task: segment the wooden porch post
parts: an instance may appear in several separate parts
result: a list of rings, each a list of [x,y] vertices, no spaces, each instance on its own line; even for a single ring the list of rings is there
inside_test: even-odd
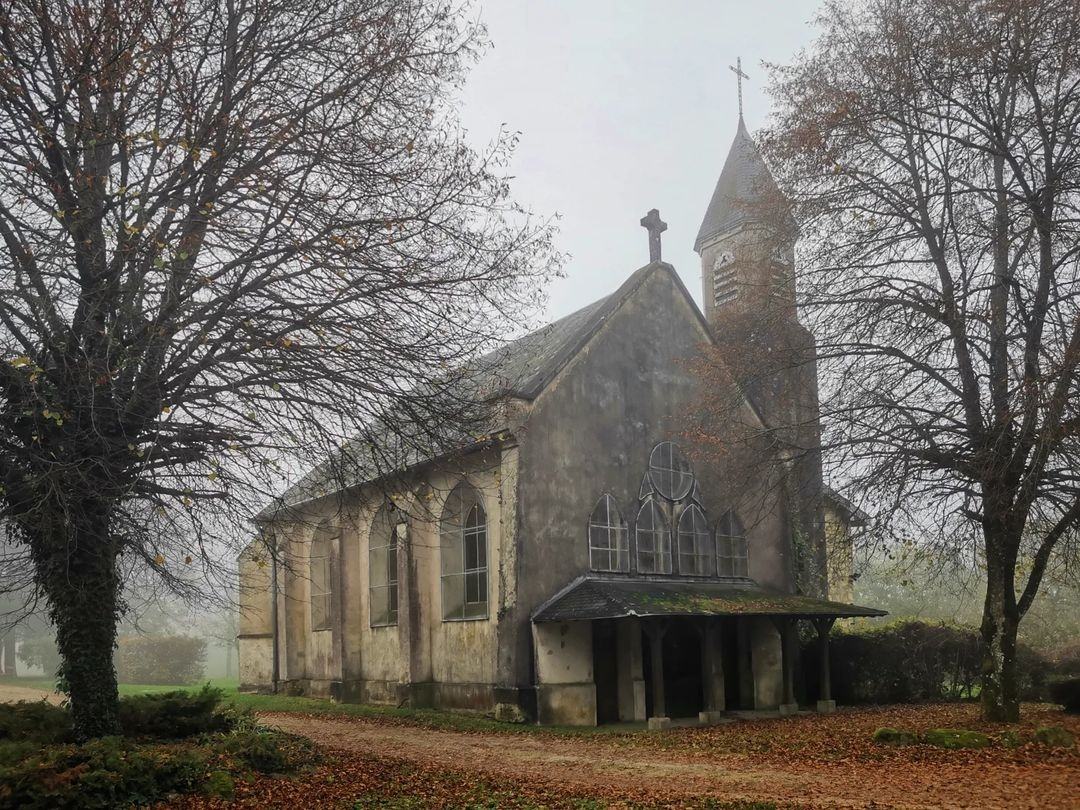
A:
[[[701,643],[702,661],[702,688],[703,706],[699,714],[699,723],[710,723],[718,721],[725,708],[725,696],[722,652],[720,648],[721,636],[721,628],[718,617],[710,616],[695,624]]]
[[[794,691],[794,651],[792,647],[794,640],[794,627],[795,619],[787,616],[774,617],[774,622],[780,634],[782,682],[782,701],[779,707],[780,715],[789,715],[797,713],[798,709]]]
[[[835,617],[827,617],[813,620],[818,634],[819,650],[819,699],[817,703],[817,711],[823,713],[834,713],[837,705],[832,698],[831,689],[831,670],[829,648],[830,631],[835,621]]]
[[[661,620],[654,619],[646,622],[646,630],[649,635],[653,702],[653,716],[648,719],[648,725],[650,729],[662,729],[670,726],[670,720],[667,716],[664,689],[663,662],[663,638],[667,628],[666,624]]]

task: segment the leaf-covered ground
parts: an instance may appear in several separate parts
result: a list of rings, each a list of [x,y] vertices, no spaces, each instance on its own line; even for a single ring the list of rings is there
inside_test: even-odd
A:
[[[325,762],[310,773],[291,779],[260,778],[238,786],[236,803],[252,807],[462,808],[569,807],[971,807],[1080,808],[1080,751],[1050,748],[1030,741],[1036,726],[1062,725],[1080,737],[1080,719],[1045,707],[1025,707],[1024,721],[1018,728],[981,723],[975,706],[946,705],[848,710],[832,716],[803,715],[795,718],[743,720],[709,728],[678,729],[663,733],[630,732],[579,736],[555,733],[515,733],[423,727],[406,719],[292,714],[266,715],[265,721],[312,737],[328,755]],[[893,747],[872,742],[871,733],[883,725],[918,731],[943,727],[975,729],[989,733],[993,744],[986,749],[951,751],[924,745]],[[213,807],[215,802],[191,798],[176,806]],[[1021,744],[1011,748],[1006,732],[1019,732]]]

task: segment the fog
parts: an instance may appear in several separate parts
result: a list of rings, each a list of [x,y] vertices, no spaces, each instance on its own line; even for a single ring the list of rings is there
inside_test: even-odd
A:
[[[565,267],[567,277],[550,286],[549,317],[559,317],[614,290],[634,269],[648,262],[647,235],[637,222],[650,208],[658,208],[670,228],[664,235],[664,259],[675,265],[690,291],[700,299],[700,275],[693,240],[736,129],[738,109],[735,75],[728,69],[740,55],[749,80],[744,87],[746,124],[753,130],[766,122],[768,103],[761,61],[784,62],[813,39],[812,20],[819,3],[806,0],[764,0],[750,4],[725,0],[677,0],[663,5],[643,0],[488,0],[477,7],[494,44],[473,72],[464,90],[462,118],[476,144],[486,143],[502,124],[523,135],[511,172],[515,175],[514,197],[540,214],[561,214],[560,249],[572,255]]]

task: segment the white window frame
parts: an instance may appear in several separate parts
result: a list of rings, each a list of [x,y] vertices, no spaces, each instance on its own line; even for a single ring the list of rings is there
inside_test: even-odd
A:
[[[590,569],[596,571],[626,573],[630,570],[629,532],[615,498],[608,493],[604,493],[598,501],[590,516],[588,528],[589,558]],[[606,556],[606,564],[601,564]]]
[[[448,517],[445,513],[440,523],[440,573],[442,618],[444,622],[486,620],[489,616],[489,590],[490,584],[488,560],[489,556],[487,522],[487,514],[479,494],[464,484],[468,488],[461,494],[457,488],[448,499],[448,504],[455,500],[462,508],[463,515],[452,515]],[[447,544],[456,544],[462,570],[447,571],[445,552]],[[451,588],[461,588],[461,612],[448,612],[447,597]],[[478,553],[471,566],[468,557],[470,539],[475,542],[475,548],[482,551],[482,559]],[[476,583],[474,591],[479,598],[469,600],[470,581]]]
[[[682,510],[678,520],[677,537],[678,562],[680,574],[690,576],[715,576],[717,569],[716,545],[703,508],[698,503],[691,503]]]
[[[717,529],[717,567],[720,576],[744,578],[749,578],[748,565],[748,546],[743,525],[734,511],[729,510],[722,516]]]
[[[321,526],[312,538],[309,554],[309,602],[312,633],[332,630],[333,621],[334,569],[333,561],[334,539],[332,535],[323,534],[324,530]],[[320,574],[316,575],[316,567],[320,568]],[[321,589],[316,584],[320,582],[324,585]]]
[[[372,525],[372,530],[369,534],[369,565],[368,570],[369,592],[369,623],[370,627],[395,626],[398,622],[398,555],[406,537],[407,525],[403,522],[392,524],[383,537],[376,537],[376,531],[382,522],[389,522],[386,516],[378,515]],[[379,592],[385,593],[386,613],[377,617],[375,607]],[[381,559],[383,568],[380,578],[376,579],[379,566],[377,562]],[[385,543],[374,545],[372,540],[385,540]]]
[[[646,498],[638,512],[635,524],[635,559],[637,571],[644,574],[672,574],[672,536],[671,527],[663,509],[656,499],[650,496]],[[651,571],[642,567],[642,553],[652,556],[660,564],[653,566]],[[645,514],[649,516],[650,527],[643,529],[643,518]],[[645,537],[649,538],[648,543],[649,549],[642,552],[642,542]]]

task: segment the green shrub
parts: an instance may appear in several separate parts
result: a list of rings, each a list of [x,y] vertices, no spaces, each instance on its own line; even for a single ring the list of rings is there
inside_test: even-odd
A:
[[[1063,680],[1080,679],[1080,642],[1057,646],[1048,650],[1044,656],[1048,665],[1048,675],[1055,680]]]
[[[210,796],[226,799],[233,799],[235,791],[235,784],[232,776],[228,771],[220,770],[210,772],[206,779],[203,788],[203,793]]]
[[[206,771],[206,753],[198,749],[168,749],[141,748],[131,741],[115,737],[106,737],[80,745],[67,745],[44,748],[14,765],[0,768],[0,808],[20,808],[27,810],[61,807],[84,808],[107,808],[151,803],[171,792],[189,792],[200,785]]]
[[[217,710],[223,695],[222,691],[206,685],[197,692],[178,691],[125,697],[120,700],[119,717],[121,728],[126,735],[138,737],[177,738],[229,730],[235,726],[236,713]]]
[[[874,741],[881,743],[893,745],[910,745],[917,742],[917,736],[914,732],[886,727],[878,729],[872,734]]]
[[[1073,714],[1080,713],[1080,678],[1072,678],[1051,683],[1049,687],[1049,694],[1052,701],[1063,705],[1065,711]]]
[[[1001,745],[1007,748],[1018,748],[1023,744],[1023,740],[1019,732],[1012,730],[1006,730],[999,735],[998,738]]]
[[[976,731],[953,729],[932,729],[925,732],[923,739],[928,744],[947,749],[957,749],[986,748],[991,742],[986,734]]]
[[[252,769],[264,773],[282,773],[293,772],[315,761],[315,750],[311,742],[304,738],[282,732],[262,730],[258,731],[236,732],[225,737],[221,746],[222,751],[232,756]]]
[[[0,768],[11,766],[18,763],[41,750],[43,744],[29,741],[0,741]]]
[[[47,744],[68,741],[72,735],[72,725],[70,714],[65,708],[42,701],[0,704],[0,739],[21,742],[26,741]]]
[[[252,770],[270,773],[289,773],[316,761],[315,747],[305,739],[279,732],[267,731],[209,735],[195,742],[143,743],[120,737],[101,738],[82,744],[43,746],[29,742],[0,744],[0,808],[107,808],[154,804],[171,793],[202,793],[228,799],[234,794],[234,776]]]
[[[1075,738],[1070,732],[1060,727],[1054,726],[1052,727],[1041,727],[1036,730],[1035,735],[1035,741],[1042,744],[1050,747],[1063,748],[1071,748],[1075,743]]]
[[[182,636],[127,636],[119,638],[114,660],[118,679],[125,683],[150,684],[185,684],[196,683],[203,676],[207,651],[206,640]]]
[[[240,726],[250,729],[256,725],[249,712],[221,706],[222,692],[207,685],[197,692],[182,691],[123,697],[119,703],[119,722],[124,734],[131,737],[178,738],[216,732],[230,731]],[[41,702],[0,704],[0,741],[29,742],[48,745],[72,740],[72,724],[68,708]]]

